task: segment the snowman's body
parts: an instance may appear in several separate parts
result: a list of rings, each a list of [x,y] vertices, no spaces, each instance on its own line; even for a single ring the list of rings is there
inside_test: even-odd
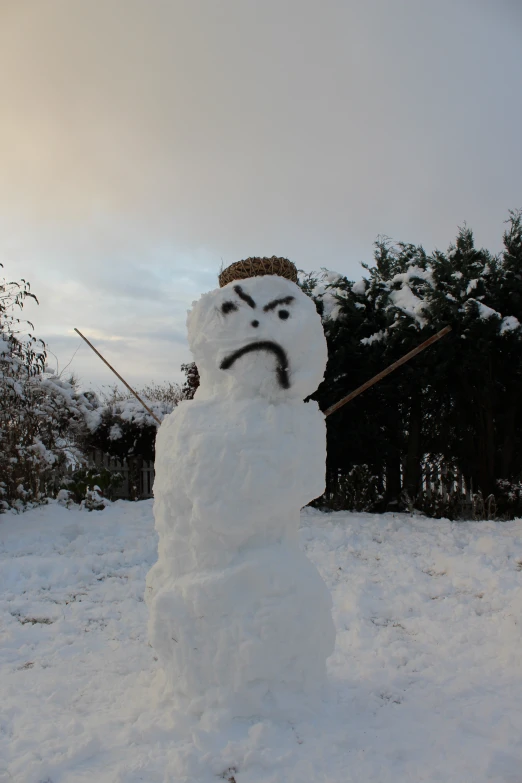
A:
[[[198,713],[210,707],[227,707],[237,716],[267,714],[290,708],[317,691],[324,681],[326,658],[333,652],[334,637],[330,595],[316,569],[300,549],[297,536],[300,508],[324,491],[325,453],[325,423],[316,403],[301,402],[320,382],[326,361],[324,334],[313,304],[292,282],[273,276],[248,279],[203,296],[189,316],[189,339],[202,380],[194,400],[181,403],[160,427],[156,446],[155,516],[159,539],[159,560],[148,574],[146,595],[150,610],[150,637],[168,681],[183,708]]]

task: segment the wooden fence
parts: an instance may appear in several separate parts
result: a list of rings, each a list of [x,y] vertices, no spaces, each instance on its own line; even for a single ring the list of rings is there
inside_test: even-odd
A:
[[[463,514],[468,518],[474,517],[478,513],[484,513],[475,507],[481,502],[481,496],[477,496],[474,492],[472,481],[467,481],[461,473],[444,464],[424,463],[422,467],[421,490],[429,498],[440,497],[444,502],[452,495],[458,498]],[[122,461],[104,454],[100,450],[90,453],[88,460],[91,467],[104,468],[112,472],[121,474],[123,480],[113,493],[115,497],[121,499],[144,499],[153,497],[154,469],[154,462],[138,459]],[[483,503],[487,503],[487,498]],[[489,513],[488,509],[484,511]]]
[[[124,499],[144,499],[153,497],[154,467],[154,462],[136,458],[122,461],[104,454],[100,451],[95,451],[88,455],[89,467],[104,468],[112,472],[121,474],[123,480],[113,493],[115,498]]]

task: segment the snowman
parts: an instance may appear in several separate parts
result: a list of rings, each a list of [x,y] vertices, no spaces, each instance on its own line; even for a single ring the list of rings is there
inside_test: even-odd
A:
[[[234,717],[287,715],[315,702],[325,681],[325,661],[333,651],[335,637],[330,594],[315,567],[300,548],[298,537],[300,509],[324,491],[325,461],[325,422],[316,402],[303,402],[321,383],[328,355],[322,325],[314,304],[297,286],[295,267],[285,259],[250,259],[230,267],[230,283],[203,295],[188,314],[188,341],[200,374],[200,385],[193,400],[182,402],[161,424],[157,437],[154,515],[159,538],[158,559],[147,576],[146,600],[149,608],[149,635],[177,709],[198,715],[212,709],[225,709]]]

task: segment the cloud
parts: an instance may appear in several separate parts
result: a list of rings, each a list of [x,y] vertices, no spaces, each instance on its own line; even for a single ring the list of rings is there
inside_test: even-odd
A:
[[[42,0],[38,3],[4,2],[0,11],[0,87],[3,111],[0,126],[0,256],[11,272],[30,279],[42,302],[35,320],[61,351],[73,325],[95,328],[106,336],[132,334],[133,350],[122,348],[121,365],[129,374],[176,377],[183,346],[166,357],[156,348],[154,334],[183,333],[186,309],[201,292],[214,286],[220,266],[251,255],[286,255],[304,269],[331,267],[358,278],[360,260],[371,261],[372,242],[378,234],[445,248],[465,219],[476,231],[478,241],[497,251],[508,208],[520,206],[519,184],[522,167],[519,139],[522,109],[516,100],[522,66],[520,4],[506,0],[442,0],[431,4],[408,0],[348,3],[343,0],[219,0],[110,0]],[[80,351],[75,360],[86,374],[97,371]]]

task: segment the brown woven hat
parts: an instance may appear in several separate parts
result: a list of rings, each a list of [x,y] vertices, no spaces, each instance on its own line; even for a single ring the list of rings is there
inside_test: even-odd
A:
[[[297,283],[297,270],[294,264],[286,258],[273,257],[251,257],[232,264],[222,271],[219,275],[219,284],[221,288],[232,281],[258,276],[269,275],[277,275],[288,279]]]

